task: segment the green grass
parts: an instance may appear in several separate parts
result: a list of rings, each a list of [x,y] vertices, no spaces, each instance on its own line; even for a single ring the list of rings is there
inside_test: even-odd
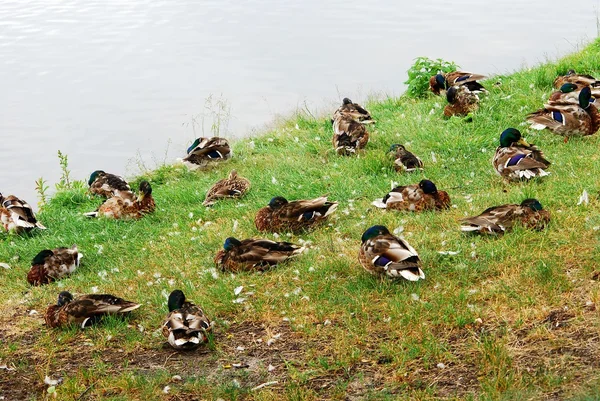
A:
[[[12,265],[2,273],[0,346],[0,363],[15,369],[0,372],[0,394],[8,398],[45,399],[44,376],[64,379],[56,388],[57,399],[149,400],[154,399],[294,400],[349,399],[379,400],[412,399],[426,400],[595,399],[600,391],[599,351],[597,345],[599,288],[591,278],[600,257],[598,250],[598,136],[571,139],[568,143],[548,132],[532,132],[523,123],[525,114],[542,106],[555,76],[571,69],[600,76],[600,40],[561,60],[485,81],[489,92],[472,122],[442,118],[443,98],[431,96],[422,100],[391,98],[366,104],[377,121],[365,152],[356,158],[339,157],[332,151],[330,121],[299,115],[262,136],[234,142],[234,159],[207,171],[189,172],[178,166],[162,167],[143,178],[150,180],[158,207],[156,213],[136,222],[86,219],[81,213],[95,209],[100,202],[81,191],[59,192],[37,216],[49,229],[26,237],[0,236],[0,261]],[[256,232],[253,222],[255,212],[277,194],[295,200],[325,195],[341,203],[329,224],[304,234],[278,237],[293,242],[310,241],[309,252],[265,274],[227,274],[214,271],[213,257],[227,236],[276,238]],[[403,234],[420,254],[427,279],[419,283],[393,282],[372,277],[361,268],[356,258],[363,230],[376,223],[403,230]],[[64,288],[78,294],[96,291],[110,293],[144,304],[128,319],[108,319],[103,325],[83,331],[77,329],[49,330],[41,324],[44,310]],[[498,239],[461,234],[457,220],[498,204],[520,201],[535,196],[552,214],[552,222],[544,233],[519,229]],[[179,287],[216,322],[212,344],[195,352],[177,354],[167,347],[159,331],[166,312],[166,295]],[[528,140],[540,146],[552,163],[550,176],[541,181],[505,185],[490,165],[502,129],[517,126]],[[390,189],[391,182],[414,184],[426,176],[451,195],[454,207],[445,212],[416,214],[379,211],[369,204]],[[81,268],[70,278],[34,289],[24,280],[31,258],[42,249],[75,244],[85,253]],[[251,191],[240,201],[222,202],[209,209],[201,206],[207,188],[234,168],[253,183]],[[394,142],[403,143],[426,162],[425,172],[397,175],[385,152]],[[592,195],[590,205],[576,205],[584,188]],[[237,286],[243,286],[244,303],[234,303]],[[245,370],[230,367],[238,361],[251,365]],[[561,321],[545,320],[555,310]],[[272,381],[277,383],[252,391],[255,386]],[[442,255],[438,251],[459,251],[457,255]]]

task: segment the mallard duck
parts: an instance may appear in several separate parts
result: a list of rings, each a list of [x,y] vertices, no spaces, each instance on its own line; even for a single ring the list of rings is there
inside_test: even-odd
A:
[[[107,173],[101,170],[95,170],[90,176],[88,183],[90,192],[94,194],[109,198],[116,195],[116,196],[135,198],[128,183],[121,177],[113,174]]]
[[[212,206],[218,199],[233,198],[238,198],[243,196],[250,188],[250,181],[243,177],[239,176],[235,170],[232,170],[229,175],[228,178],[220,180],[211,187],[207,192],[205,201],[203,203],[204,206]]]
[[[418,254],[414,248],[405,240],[392,235],[385,226],[377,225],[371,227],[364,232],[361,239],[362,243],[359,254],[359,260],[361,264],[369,273],[382,276],[384,275],[391,278],[397,278],[401,277],[410,281],[417,281],[426,277],[420,266],[421,263]]]
[[[479,109],[479,97],[473,92],[469,91],[466,86],[452,86],[446,91],[446,96],[448,103],[444,108],[444,114],[446,117],[457,116],[465,116]]]
[[[461,230],[467,232],[478,232],[482,234],[501,234],[511,230],[518,221],[527,228],[539,230],[544,229],[550,220],[550,213],[544,209],[537,199],[530,198],[524,200],[520,205],[516,204],[507,204],[489,208],[477,216],[462,219]]]
[[[544,158],[542,151],[532,144],[527,143],[522,137],[519,130],[512,128],[508,128],[501,133],[500,140],[500,145],[496,150],[492,163],[495,170],[498,174],[509,180],[519,180],[523,179],[527,180],[536,177],[543,177],[549,175],[545,170],[550,166],[550,162]]]
[[[600,114],[595,106],[590,103],[592,97],[590,87],[585,87],[580,90],[578,98],[579,104],[552,102],[545,105],[545,108],[529,114],[526,119],[531,125],[533,129],[541,130],[547,128],[556,134],[566,136],[565,141],[571,136],[584,136],[591,135],[597,132],[600,127]]]
[[[369,135],[364,125],[349,117],[342,116],[334,119],[333,127],[334,135],[333,134],[332,142],[337,154],[342,155],[350,155],[355,154],[357,150],[363,149],[369,141]]]
[[[565,76],[559,76],[554,80],[553,84],[555,88],[560,88],[563,84],[567,83],[571,83],[583,86],[600,87],[600,81],[590,75],[581,74],[577,74],[572,68]]]
[[[227,139],[218,137],[200,137],[195,140],[187,150],[187,156],[183,159],[183,163],[190,169],[195,169],[207,166],[211,162],[216,162],[228,160],[233,155]]]
[[[560,87],[558,91],[553,92],[550,96],[548,102],[551,103],[562,103],[579,104],[579,96],[581,89],[589,86],[580,84],[570,83],[565,83]],[[596,99],[600,98],[600,87],[596,88],[592,88],[590,87],[592,98],[590,102],[594,103]]]
[[[232,237],[225,239],[223,249],[218,252],[214,259],[216,264],[223,270],[231,271],[235,273],[243,271],[263,271],[269,268],[303,252],[304,248],[288,242],[277,242],[265,239],[247,239],[240,241]]]
[[[71,293],[64,291],[59,294],[57,304],[49,306],[45,314],[45,319],[47,326],[54,328],[70,324],[76,324],[84,328],[96,322],[103,316],[109,314],[121,314],[130,312],[140,307],[142,305],[107,294],[95,294],[83,295],[74,299]]]
[[[38,222],[30,205],[26,202],[12,195],[5,197],[0,193],[0,221],[3,227],[7,232],[11,231],[19,234],[23,232],[27,232],[34,228],[47,229],[42,224]]]
[[[326,220],[328,216],[332,214],[338,206],[338,202],[329,202],[325,196],[310,200],[299,200],[290,202],[282,197],[278,196],[271,199],[269,205],[259,210],[255,218],[255,225],[259,231],[268,231],[272,232],[289,231],[296,232],[303,229],[308,229]]]
[[[401,144],[393,144],[390,148],[389,153],[393,154],[394,158],[394,169],[398,172],[412,172],[416,170],[423,170],[423,163],[420,158],[419,158],[409,151]]]
[[[70,248],[61,247],[51,250],[46,249],[39,252],[32,261],[30,270],[27,276],[27,281],[33,285],[40,285],[49,283],[71,274],[79,267],[80,261],[83,256],[78,250],[77,246],[75,244]]]
[[[435,94],[439,96],[442,90],[446,90],[454,86],[465,86],[470,92],[482,92],[486,91],[484,87],[476,81],[486,78],[484,75],[474,74],[468,72],[454,71],[455,72],[440,73],[430,78],[429,83],[429,89]]]
[[[208,342],[207,332],[211,331],[211,323],[201,308],[186,300],[184,293],[180,290],[173,290],[169,296],[168,301],[168,305],[169,313],[162,327],[162,334],[167,338],[170,345],[177,350],[189,350],[197,348],[200,344]]]
[[[403,186],[399,186],[393,189],[380,200],[375,200],[372,204],[377,207],[382,209],[411,211],[440,210],[448,209],[451,204],[450,198],[447,192],[438,190],[435,184],[429,180],[422,180],[417,184]]]
[[[347,117],[356,121],[360,122],[364,124],[374,123],[375,122],[368,111],[357,103],[353,103],[349,98],[344,98],[342,104],[334,113],[333,120],[334,120],[340,117]]]
[[[155,202],[152,196],[152,189],[150,185],[147,181],[141,181],[139,188],[140,195],[135,199],[124,198],[120,196],[115,196],[108,199],[94,212],[85,213],[84,215],[90,217],[95,217],[102,216],[107,218],[120,219],[138,219],[147,214],[154,212],[155,208]]]

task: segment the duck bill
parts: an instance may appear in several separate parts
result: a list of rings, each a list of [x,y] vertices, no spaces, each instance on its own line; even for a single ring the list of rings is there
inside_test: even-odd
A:
[[[523,146],[527,146],[527,147],[531,146],[524,138],[520,138],[518,142],[516,143]]]

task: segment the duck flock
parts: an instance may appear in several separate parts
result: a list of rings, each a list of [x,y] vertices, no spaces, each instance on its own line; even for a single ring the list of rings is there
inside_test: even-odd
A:
[[[591,76],[579,74],[572,70],[567,75],[557,77],[553,84],[558,90],[552,94],[543,108],[525,117],[533,129],[547,129],[564,137],[593,135],[600,128],[600,115],[594,101],[600,97],[600,82]],[[381,276],[417,281],[425,278],[418,252],[404,239],[394,235],[384,226],[376,225],[363,232],[358,258],[362,266],[370,273]],[[154,211],[156,207],[150,183],[142,180],[137,196],[123,178],[103,171],[94,171],[89,178],[89,192],[106,199],[96,210],[85,214],[89,218],[139,219]],[[261,232],[299,232],[317,228],[336,210],[338,203],[323,196],[315,199],[290,201],[278,195],[256,213],[255,226]],[[251,238],[240,240],[229,236],[215,256],[215,263],[223,269],[234,273],[244,271],[263,271],[302,253],[304,248],[293,243]],[[53,328],[73,324],[85,327],[100,320],[103,315],[129,313],[142,305],[108,294],[89,294],[75,298],[66,290],[58,295],[57,304],[49,306],[45,314],[46,325]],[[507,128],[502,132],[491,166],[506,182],[538,179],[547,175],[550,163],[536,146],[527,142],[516,128]],[[549,223],[550,214],[537,199],[529,198],[518,204],[506,204],[488,208],[478,215],[461,220],[461,229],[466,232],[499,235],[509,231],[517,224],[540,231]],[[188,301],[181,290],[173,290],[168,299],[168,312],[162,331],[171,346],[177,349],[193,349],[208,341],[207,333],[211,330],[211,322],[201,308]],[[430,89],[436,96],[445,92],[448,103],[443,112],[445,116],[468,116],[478,109],[479,97],[487,92],[479,82],[485,76],[459,71],[435,74],[430,80]],[[332,145],[338,155],[351,156],[362,152],[369,140],[368,127],[376,122],[365,108],[345,98],[331,119],[333,130]],[[417,212],[428,210],[439,211],[450,208],[450,196],[428,180],[423,180],[416,184],[396,187],[372,204],[381,209]],[[76,247],[40,251],[34,258],[26,280],[33,285],[48,284],[75,272],[82,256]],[[18,234],[38,229],[46,229],[36,218],[30,206],[24,201],[12,195],[5,197],[0,194],[0,221],[4,230]],[[224,137],[197,138],[188,149],[183,163],[191,169],[199,169],[230,159],[233,155],[228,141]],[[204,205],[208,207],[221,200],[242,197],[251,187],[250,181],[232,171],[228,177],[217,182],[207,192]],[[424,169],[424,163],[401,144],[394,144],[389,148],[394,169],[403,174]]]

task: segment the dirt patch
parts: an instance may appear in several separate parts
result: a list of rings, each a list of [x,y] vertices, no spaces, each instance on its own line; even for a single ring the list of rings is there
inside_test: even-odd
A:
[[[39,355],[34,352],[34,346],[40,336],[40,331],[32,331],[19,335],[0,332],[0,342],[19,345],[11,357],[14,367],[0,372],[0,394],[8,400],[26,399],[28,394],[34,392],[41,394],[46,391],[47,386],[43,383],[45,371],[53,372],[53,377],[72,377],[83,369],[92,368],[100,361],[103,365],[103,375],[119,375],[129,371],[144,375],[164,370],[171,375],[178,375],[185,379],[196,377],[203,377],[212,382],[222,383],[236,379],[243,388],[251,388],[267,381],[279,381],[277,385],[270,388],[283,386],[287,379],[286,363],[301,359],[304,353],[302,337],[290,329],[289,325],[268,326],[259,322],[238,322],[228,327],[215,330],[216,350],[211,350],[207,346],[191,352],[176,352],[165,343],[160,349],[139,348],[127,351],[117,347],[96,348],[81,344],[78,338],[52,355],[51,360],[45,355]]]

